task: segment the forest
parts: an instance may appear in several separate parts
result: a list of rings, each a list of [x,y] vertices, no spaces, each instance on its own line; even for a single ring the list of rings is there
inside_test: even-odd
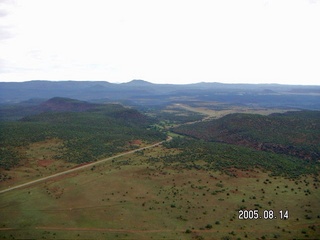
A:
[[[320,149],[320,113],[316,111],[294,111],[281,114],[276,113],[266,116],[255,114],[247,114],[239,113],[227,115],[221,118],[207,121],[200,121],[205,115],[184,110],[174,108],[164,109],[160,108],[144,110],[144,115],[137,110],[117,104],[96,104],[65,98],[53,98],[32,108],[35,114],[25,116],[16,121],[0,121],[0,168],[9,169],[18,164],[21,160],[26,158],[25,153],[29,144],[44,141],[48,139],[57,139],[63,142],[53,158],[80,164],[93,161],[101,158],[110,156],[133,148],[129,143],[136,140],[148,143],[164,140],[168,129],[175,133],[185,137],[176,137],[173,141],[165,143],[165,147],[180,149],[180,153],[150,159],[150,163],[161,161],[166,164],[171,164],[185,168],[208,169],[226,171],[231,168],[252,169],[256,167],[267,170],[276,175],[282,175],[290,177],[296,177],[303,174],[316,173],[319,167]],[[204,165],[198,162],[205,161]]]
[[[245,170],[261,169],[263,171],[269,171],[271,175],[292,178],[297,178],[305,174],[318,174],[320,168],[320,164],[315,162],[308,162],[299,158],[280,154],[256,150],[248,147],[234,145],[225,143],[213,142],[208,142],[201,140],[190,139],[182,137],[178,137],[171,141],[164,143],[164,146],[170,149],[173,148],[182,150],[178,153],[173,155],[164,155],[162,156],[149,158],[149,163],[159,162],[168,165],[174,166],[178,169],[201,169],[206,171],[211,170],[218,170],[226,173],[232,175],[231,169],[235,168]]]
[[[120,105],[114,104],[105,104],[80,112],[76,112],[68,111],[64,112],[48,111],[38,114],[25,117],[17,121],[0,122],[0,168],[9,169],[18,164],[21,159],[24,159],[25,150],[31,143],[43,141],[49,139],[59,139],[63,141],[63,144],[54,158],[77,163],[81,163],[93,161],[103,157],[107,157],[126,150],[129,142],[137,139],[147,142],[153,142],[165,139],[165,135],[153,129],[149,128],[155,121],[133,109],[126,108]]]
[[[242,113],[230,114],[219,119],[208,121],[200,122],[192,124],[179,126],[171,130],[176,133],[211,142],[220,142],[244,146],[259,150],[287,155],[314,162],[318,161],[320,157],[320,111],[293,111],[281,114],[273,114],[266,116],[255,114],[246,114]]]

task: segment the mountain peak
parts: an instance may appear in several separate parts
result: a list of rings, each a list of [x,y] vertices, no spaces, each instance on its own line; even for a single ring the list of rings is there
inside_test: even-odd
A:
[[[138,79],[135,79],[133,80],[124,84],[128,85],[132,85],[143,86],[151,85],[153,84],[147,81]]]

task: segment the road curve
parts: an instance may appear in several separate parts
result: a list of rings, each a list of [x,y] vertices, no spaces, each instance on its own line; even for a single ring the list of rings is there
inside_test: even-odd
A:
[[[53,178],[63,175],[78,171],[83,169],[88,168],[94,165],[109,161],[119,157],[134,153],[140,151],[158,146],[165,142],[169,141],[173,138],[169,136],[168,137],[166,140],[144,147],[126,152],[120,154],[115,156],[99,160],[82,166],[68,170],[58,173],[45,177],[35,180],[22,184],[7,188],[8,189],[0,190],[0,194],[3,193],[16,189],[31,185],[36,183],[40,182]]]

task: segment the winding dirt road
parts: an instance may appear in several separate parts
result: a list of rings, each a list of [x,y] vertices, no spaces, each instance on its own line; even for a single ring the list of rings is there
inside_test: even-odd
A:
[[[140,151],[158,146],[165,142],[169,141],[173,138],[169,136],[166,140],[144,147],[130,151],[122,153],[118,155],[111,157],[99,160],[82,166],[68,170],[58,173],[45,177],[35,180],[22,184],[7,188],[8,189],[0,190],[0,194],[3,193],[27,186],[40,182],[53,178],[63,175],[71,173],[91,167],[95,165],[110,161],[119,157],[131,154]]]

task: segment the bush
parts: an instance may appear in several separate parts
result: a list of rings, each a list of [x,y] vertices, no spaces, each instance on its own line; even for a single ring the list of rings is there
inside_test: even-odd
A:
[[[205,228],[210,229],[212,229],[213,226],[211,224],[207,224]]]

